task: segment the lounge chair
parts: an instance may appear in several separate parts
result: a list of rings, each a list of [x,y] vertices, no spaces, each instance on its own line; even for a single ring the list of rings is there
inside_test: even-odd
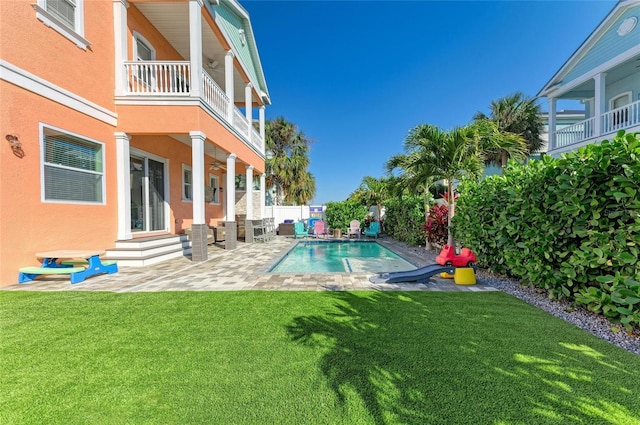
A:
[[[366,228],[364,233],[365,237],[371,236],[372,237],[377,238],[380,232],[380,226],[379,222],[371,222],[369,226],[369,227]]]
[[[300,222],[295,222],[294,225],[294,238],[298,239],[297,238],[298,236],[305,237],[307,236],[307,231],[304,226],[304,223]]]
[[[347,235],[350,239],[351,236],[357,236],[359,239],[361,235],[360,221],[358,220],[353,220],[350,222],[350,226],[348,230]]]
[[[323,220],[317,220],[314,225],[314,233],[316,237],[318,237],[322,235],[327,236],[328,236],[328,228]]]

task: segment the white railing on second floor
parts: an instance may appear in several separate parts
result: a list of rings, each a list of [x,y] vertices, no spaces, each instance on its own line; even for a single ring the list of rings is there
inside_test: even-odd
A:
[[[189,85],[191,75],[190,62],[184,61],[129,61],[124,62],[127,78],[126,95],[145,96],[187,96],[191,94]],[[219,114],[221,118],[242,135],[246,142],[256,148],[258,152],[264,152],[262,139],[259,133],[249,122],[246,117],[233,103],[226,94],[203,69],[202,73],[202,99]],[[227,114],[232,107],[232,118]]]
[[[190,63],[186,61],[130,61],[124,63],[127,76],[127,94],[144,95],[179,95],[183,96],[189,94],[190,68]]]
[[[228,109],[232,103],[224,92],[207,73],[203,71],[203,95],[205,102],[220,114],[226,120],[228,116]]]
[[[588,119],[556,131],[555,147],[561,147],[570,145],[594,137],[595,133],[595,118],[593,117]]]
[[[248,137],[249,125],[248,121],[242,112],[238,108],[234,106],[233,109],[233,123],[235,128],[242,134]]]
[[[602,133],[605,134],[614,132],[623,129],[639,125],[640,123],[640,100],[612,110],[607,112],[602,115],[603,124]]]

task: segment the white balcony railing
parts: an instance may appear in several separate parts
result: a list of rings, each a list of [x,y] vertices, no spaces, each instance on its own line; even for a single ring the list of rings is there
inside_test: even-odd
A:
[[[158,95],[185,95],[189,93],[190,70],[189,62],[163,61],[134,61],[125,63],[128,84],[127,85],[128,94],[157,96]]]
[[[220,114],[224,118],[228,117],[228,109],[231,104],[230,100],[224,92],[206,72],[203,72],[203,95],[205,102]]]
[[[593,117],[588,119],[556,131],[556,141],[555,146],[556,148],[570,145],[594,137],[595,133],[595,118]]]
[[[132,96],[158,97],[175,96],[191,96],[189,84],[191,75],[190,62],[186,61],[128,61],[124,63],[127,78],[127,82],[125,95]],[[204,70],[202,70],[202,92],[201,96],[205,103],[218,113],[223,120],[237,131],[243,137],[245,142],[257,148],[257,152],[264,152],[262,137],[248,121],[244,114],[236,107],[226,94]],[[229,120],[229,111],[231,107],[233,112],[232,120]]]
[[[640,100],[618,108],[614,109],[603,114],[603,134],[609,133],[635,126],[640,125]]]

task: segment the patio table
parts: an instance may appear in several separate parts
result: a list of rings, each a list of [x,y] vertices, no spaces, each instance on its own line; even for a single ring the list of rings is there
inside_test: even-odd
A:
[[[19,283],[25,283],[31,281],[37,277],[42,275],[53,274],[69,274],[71,283],[73,284],[82,282],[88,277],[104,273],[112,274],[117,272],[118,268],[116,262],[112,261],[107,261],[103,262],[99,257],[106,252],[97,250],[56,250],[36,253],[36,257],[42,261],[40,267],[29,267],[20,269],[19,279]],[[84,267],[73,267],[79,265]]]

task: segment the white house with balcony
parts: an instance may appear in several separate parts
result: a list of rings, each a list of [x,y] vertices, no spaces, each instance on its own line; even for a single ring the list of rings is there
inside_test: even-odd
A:
[[[632,133],[640,130],[640,0],[620,0],[604,19],[539,92],[537,96],[546,98],[548,103],[548,154],[557,155],[591,143],[595,143],[612,138],[620,129]],[[556,108],[558,100],[573,100],[582,102],[585,107],[585,119],[570,125],[561,127],[558,123],[560,115]]]

